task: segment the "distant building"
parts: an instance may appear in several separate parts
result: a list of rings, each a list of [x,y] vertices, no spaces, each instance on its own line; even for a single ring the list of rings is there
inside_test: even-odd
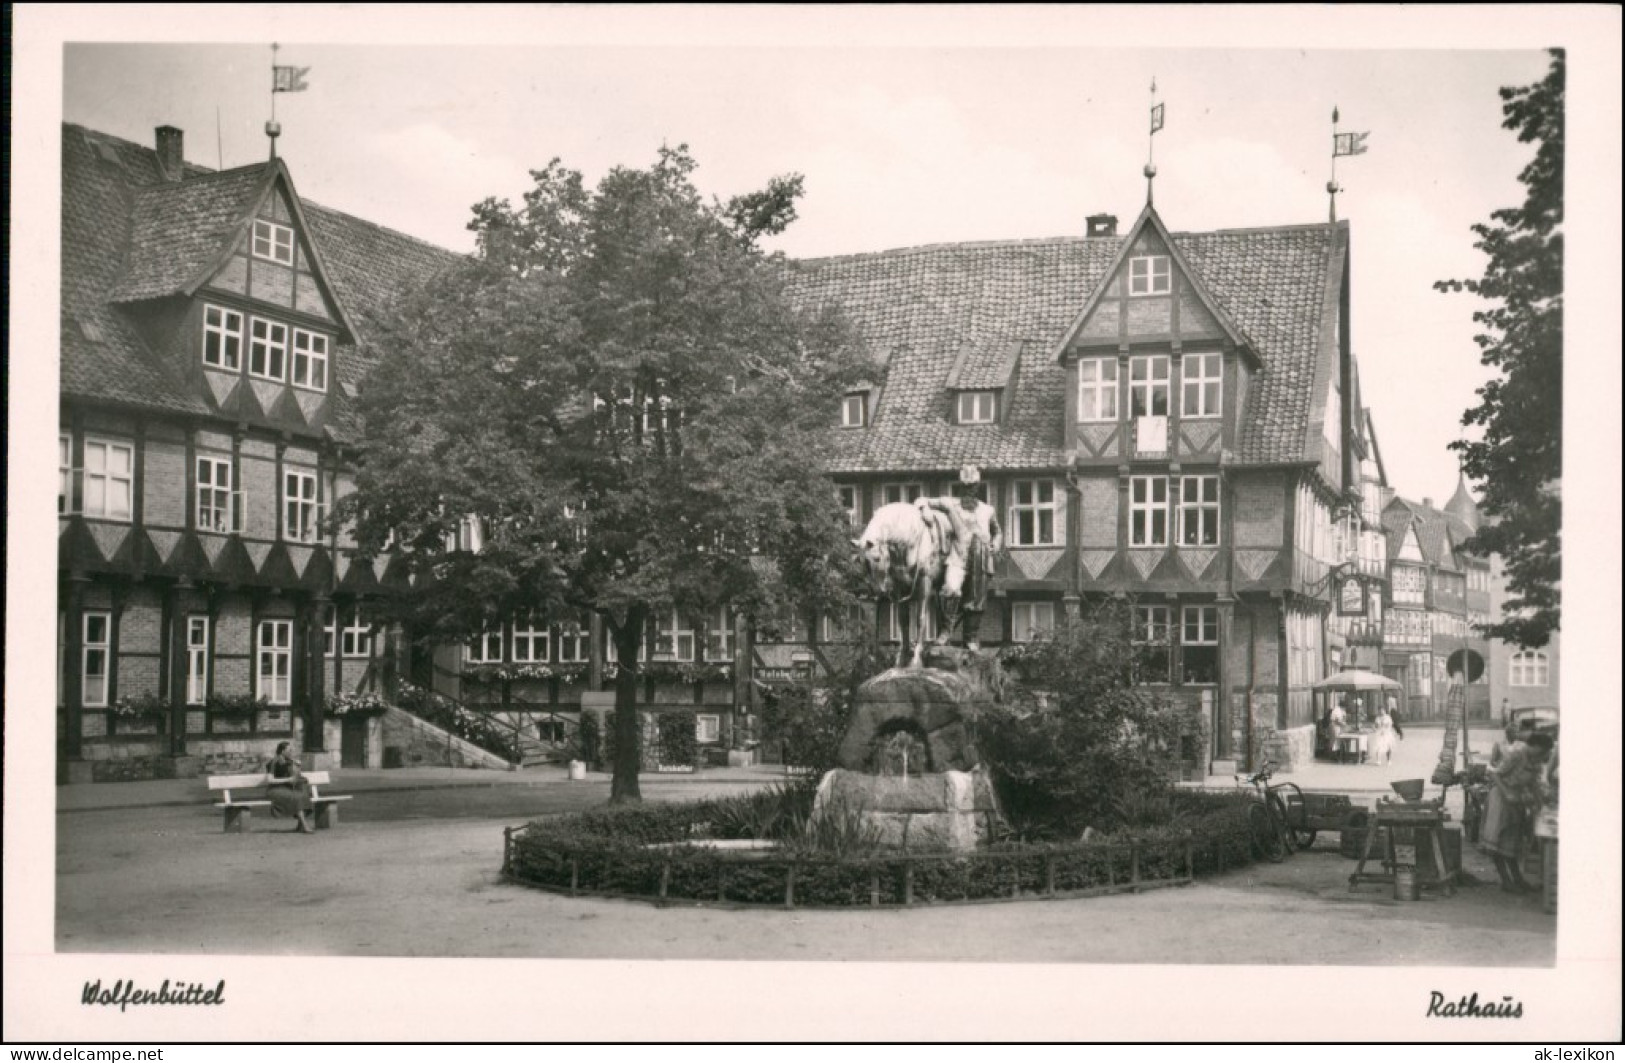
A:
[[[1475,676],[1466,688],[1469,718],[1488,719],[1491,714],[1489,644],[1473,628],[1487,621],[1491,612],[1490,562],[1463,552],[1459,547],[1472,533],[1467,522],[1450,512],[1435,508],[1430,498],[1418,503],[1395,496],[1384,509],[1383,522],[1387,537],[1389,572],[1389,600],[1385,610],[1382,672],[1405,686],[1405,715],[1408,720],[1443,719],[1453,673]]]
[[[1560,700],[1560,666],[1561,636],[1553,631],[1550,643],[1538,649],[1528,650],[1497,640],[1488,641],[1487,699],[1489,715],[1499,721],[1512,709],[1531,707],[1558,707]],[[1445,510],[1454,524],[1467,534],[1476,532],[1484,520],[1463,476]],[[1500,619],[1508,593],[1503,563],[1497,555],[1489,559],[1484,614],[1490,620]]]

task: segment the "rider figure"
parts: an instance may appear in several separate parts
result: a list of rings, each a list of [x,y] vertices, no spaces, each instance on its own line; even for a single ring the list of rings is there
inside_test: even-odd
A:
[[[979,648],[977,637],[997,554],[1003,551],[1003,535],[994,507],[979,498],[980,474],[976,466],[966,466],[960,470],[954,498],[922,498],[915,503],[922,508],[937,509],[957,517],[954,523],[965,530],[964,541],[955,544],[949,551],[942,595],[942,637],[946,638],[957,621],[962,620],[965,646],[973,651]]]

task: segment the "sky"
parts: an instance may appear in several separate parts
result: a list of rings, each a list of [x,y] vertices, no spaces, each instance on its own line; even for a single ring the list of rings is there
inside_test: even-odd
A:
[[[1339,215],[1352,225],[1352,339],[1391,485],[1407,496],[1443,502],[1455,488],[1459,417],[1486,378],[1473,337],[1474,297],[1435,292],[1433,281],[1482,274],[1470,225],[1522,200],[1517,176],[1533,150],[1502,128],[1498,87],[1537,82],[1549,64],[1541,49],[1363,50],[1075,46],[1064,42],[1083,14],[1064,11],[1054,46],[796,44],[794,33],[757,44],[429,44],[316,43],[301,25],[249,26],[263,36],[245,44],[70,43],[63,52],[63,119],[150,145],[157,124],[182,127],[189,161],[228,168],[266,158],[271,33],[281,33],[280,63],[310,68],[307,92],[276,96],[280,149],[303,196],[457,250],[470,250],[469,206],[488,196],[519,200],[532,170],[557,157],[594,181],[613,165],[646,166],[661,144],[687,143],[698,161],[701,190],[726,198],[793,171],[807,182],[798,222],[771,246],[799,258],[933,243],[1081,235],[1087,214],[1114,213],[1126,227],[1145,203],[1142,167],[1155,147],[1157,209],[1174,232],[1309,223],[1327,218],[1332,108],[1340,109],[1343,131],[1369,131],[1367,154],[1338,160]],[[1167,121],[1151,146],[1146,127],[1154,79]]]

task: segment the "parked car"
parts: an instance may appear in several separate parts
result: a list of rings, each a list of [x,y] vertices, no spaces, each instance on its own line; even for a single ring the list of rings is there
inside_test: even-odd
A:
[[[1508,713],[1506,723],[1517,731],[1527,729],[1532,733],[1550,733],[1556,739],[1559,728],[1559,710],[1555,707],[1531,706],[1511,709]]]

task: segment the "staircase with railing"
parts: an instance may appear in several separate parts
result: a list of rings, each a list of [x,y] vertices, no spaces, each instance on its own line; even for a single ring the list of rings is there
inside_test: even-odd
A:
[[[548,707],[511,701],[505,695],[500,703],[474,708],[467,701],[439,692],[412,688],[422,692],[410,698],[417,706],[402,704],[403,708],[489,751],[506,758],[517,768],[565,762],[578,756],[579,730],[578,722]],[[436,663],[432,668],[437,677],[462,678]]]
[[[579,739],[577,722],[550,709],[522,704],[491,711],[472,707],[461,699],[402,680],[389,705],[503,760],[518,769],[567,761],[576,757]],[[379,687],[378,677],[370,667],[361,685]],[[435,664],[435,674],[455,675]],[[533,730],[519,722],[522,716]]]

